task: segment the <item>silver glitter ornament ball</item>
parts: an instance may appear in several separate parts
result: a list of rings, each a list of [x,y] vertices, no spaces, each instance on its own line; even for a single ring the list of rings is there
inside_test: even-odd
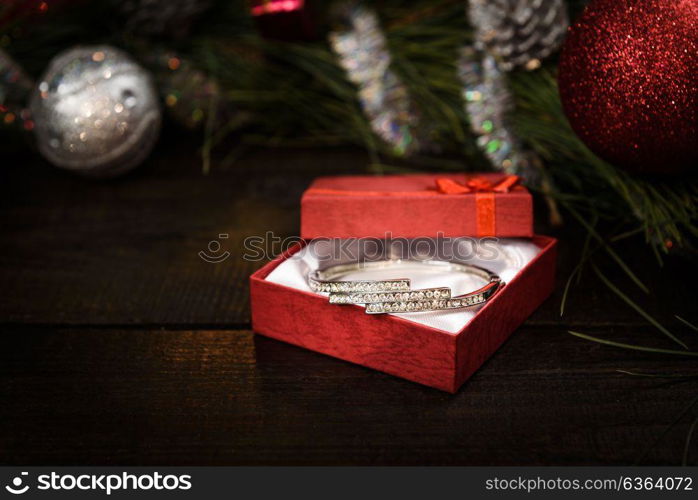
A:
[[[38,147],[43,156],[56,166],[93,177],[112,177],[122,174],[140,164],[150,153],[159,133],[161,121],[161,112],[157,92],[149,74],[123,51],[108,46],[75,47],[60,54],[52,60],[33,93],[30,106],[35,125]]]

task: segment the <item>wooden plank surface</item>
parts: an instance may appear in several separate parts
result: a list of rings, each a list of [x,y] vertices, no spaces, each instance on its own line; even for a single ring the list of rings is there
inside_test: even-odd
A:
[[[609,349],[574,340],[554,327],[524,327],[454,396],[240,330],[176,330],[56,329],[23,327],[6,329],[0,337],[1,364],[0,463],[33,464],[509,464],[632,464],[695,395],[695,384],[640,378],[617,373],[617,368],[670,371],[698,376],[697,364]],[[687,427],[680,424],[650,451],[646,463],[679,465]],[[604,331],[626,341],[650,339],[655,333],[646,330],[627,334]]]
[[[361,172],[367,160],[361,152],[342,150],[259,151],[246,155],[235,166],[203,176],[194,144],[162,145],[146,166],[124,178],[102,183],[69,176],[24,153],[4,156],[1,175],[0,309],[0,463],[7,464],[419,464],[631,464],[698,392],[696,361],[625,351],[581,341],[566,333],[569,328],[620,341],[670,348],[676,347],[588,273],[570,294],[567,315],[558,317],[564,281],[579,258],[580,239],[568,229],[554,233],[561,238],[559,283],[556,292],[455,397],[255,335],[249,331],[247,276],[262,263],[241,260],[243,238],[272,231],[283,237],[298,234],[299,195],[315,175]],[[608,267],[608,276],[696,350],[698,336],[673,317],[674,312],[695,321],[695,291],[675,284],[695,269],[695,263],[680,256],[668,259],[662,270],[637,243],[622,254],[655,293],[646,297],[616,268]],[[646,463],[679,464],[690,419],[685,418],[649,452]],[[230,236],[220,244],[231,256],[220,264],[205,263],[197,254],[222,233]],[[692,379],[651,379],[620,374],[617,369],[692,375]],[[553,233],[540,219],[541,232]],[[698,462],[695,443],[690,456]]]

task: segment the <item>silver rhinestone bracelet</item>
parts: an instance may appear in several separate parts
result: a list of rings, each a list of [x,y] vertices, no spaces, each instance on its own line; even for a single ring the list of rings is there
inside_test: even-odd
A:
[[[312,271],[308,276],[308,282],[311,289],[316,292],[330,292],[329,301],[332,304],[365,304],[367,314],[424,312],[468,308],[486,303],[504,284],[496,274],[478,266],[452,261],[387,259],[387,260],[334,265],[322,270]],[[412,290],[410,279],[406,278],[379,280],[341,280],[342,276],[361,270],[387,269],[402,264],[412,264],[434,268],[440,271],[453,271],[473,274],[487,282],[484,286],[468,293],[453,297],[450,288],[444,287],[429,288]]]

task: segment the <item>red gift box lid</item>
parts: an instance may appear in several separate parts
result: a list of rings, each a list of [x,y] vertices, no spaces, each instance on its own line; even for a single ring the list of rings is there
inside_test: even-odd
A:
[[[513,176],[497,173],[443,174],[420,174],[377,176],[337,176],[317,178],[303,195],[301,202],[301,237],[305,239],[326,238],[373,238],[400,237],[409,238],[442,236],[453,237],[469,236],[474,237],[533,237],[533,210],[531,193]]]

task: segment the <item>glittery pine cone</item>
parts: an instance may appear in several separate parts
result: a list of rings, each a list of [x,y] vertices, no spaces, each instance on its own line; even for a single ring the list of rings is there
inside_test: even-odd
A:
[[[534,69],[540,65],[540,60],[548,56],[560,46],[568,27],[569,21],[564,0],[470,0],[468,13],[471,24],[475,30],[476,47],[494,56],[502,70],[508,71],[518,67]]]

